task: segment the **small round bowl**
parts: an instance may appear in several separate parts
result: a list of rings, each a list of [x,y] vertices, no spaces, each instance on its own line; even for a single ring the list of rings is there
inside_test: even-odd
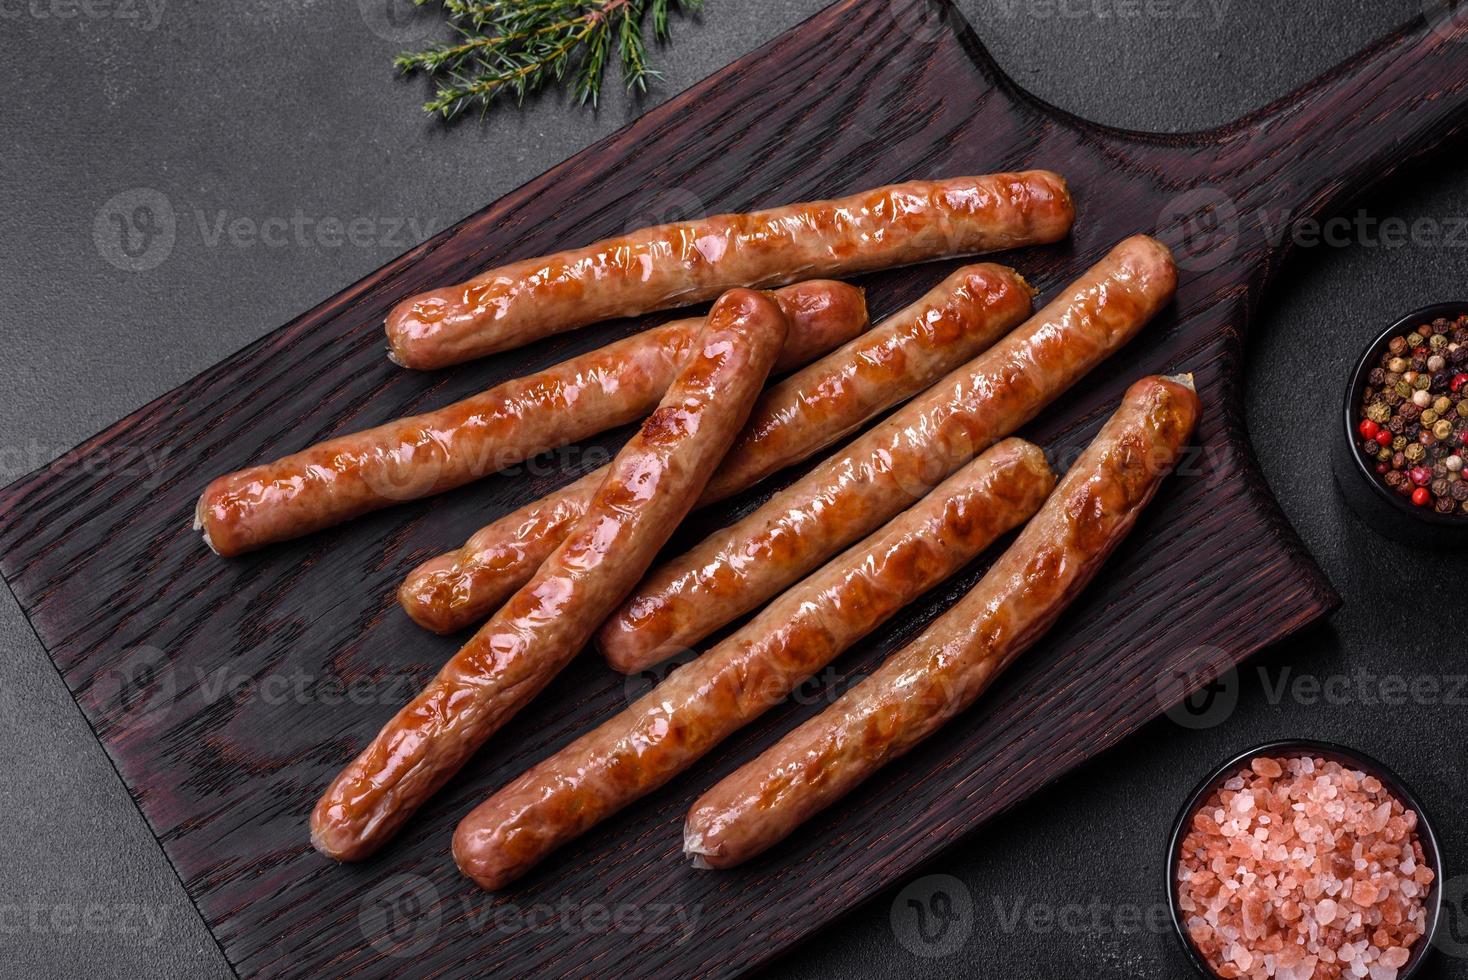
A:
[[[1211,772],[1191,793],[1177,816],[1169,842],[1166,866],[1166,885],[1170,914],[1176,935],[1190,961],[1201,976],[1209,978],[1217,977],[1194,945],[1186,930],[1183,911],[1179,908],[1176,874],[1182,844],[1193,815],[1209,794],[1259,756],[1294,758],[1306,756],[1325,758],[1375,776],[1403,805],[1417,814],[1416,832],[1423,849],[1425,862],[1436,875],[1423,902],[1427,913],[1424,933],[1413,946],[1407,963],[1399,970],[1398,980],[1405,980],[1416,975],[1430,956],[1439,922],[1442,902],[1442,857],[1432,824],[1417,798],[1400,779],[1379,761],[1340,744],[1315,740],[1296,739],[1267,742],[1238,753]]]
[[[1454,319],[1468,312],[1468,302],[1448,302],[1425,307],[1407,314],[1381,333],[1366,349],[1352,371],[1344,398],[1343,426],[1336,439],[1332,458],[1336,483],[1349,506],[1371,527],[1380,533],[1410,546],[1438,550],[1468,547],[1468,515],[1442,515],[1423,507],[1415,506],[1387,487],[1358,448],[1359,400],[1369,374],[1393,337],[1401,335],[1421,324],[1442,317]]]

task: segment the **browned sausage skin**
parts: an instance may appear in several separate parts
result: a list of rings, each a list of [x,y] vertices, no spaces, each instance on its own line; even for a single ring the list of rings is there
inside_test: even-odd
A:
[[[385,726],[373,742],[336,778],[316,806],[311,822],[313,844],[324,854],[342,860],[357,860],[373,852],[507,720],[534,697],[586,643],[594,627],[634,584],[687,511],[748,416],[788,329],[785,314],[767,295],[743,289],[730,291],[715,304],[696,346],[656,410],[617,456],[586,514],[535,576],[448,662],[429,686]]]
[[[1130,531],[1140,513],[1179,458],[1195,426],[1200,407],[1190,379],[1149,377],[1132,386],[1115,414],[1068,473],[1046,504],[968,595],[836,703],[709,790],[692,807],[685,826],[685,850],[699,866],[726,868],[748,860],[789,835],[795,828],[932,733],[975,700],[1011,661],[1040,638]]]
[[[1041,449],[1015,438],[1001,443],[960,471],[878,533],[850,549],[780,597],[740,631],[683,667],[626,710],[512,781],[463,819],[454,836],[454,856],[462,871],[486,889],[502,888],[554,849],[685,770],[735,730],[751,721],[908,603],[967,564],[1000,535],[1033,515],[1055,483]]]
[[[657,404],[704,325],[703,316],[668,323],[437,410],[317,444],[279,460],[219,477],[208,486],[198,503],[195,525],[216,553],[231,556],[304,535],[390,505],[452,489],[553,448],[644,418]],[[860,289],[838,282],[814,281],[787,287],[774,294],[792,324],[777,367],[797,367],[847,342],[867,325],[866,306]]]
[[[722,215],[647,228],[577,249],[520,261],[484,272],[468,282],[409,298],[390,312],[385,326],[395,361],[412,368],[441,367],[521,345],[589,323],[699,302],[735,286],[772,286],[811,276],[840,276],[934,259],[1057,241],[1069,233],[1075,211],[1063,178],[1045,170],[894,184],[835,200],[801,203],[759,212]]]
[[[698,506],[722,499],[837,442],[882,411],[913,396],[996,341],[1031,312],[1032,291],[1016,271],[989,263],[962,267],[919,300],[826,357],[768,389],[757,404],[746,427],[704,491]],[[459,549],[426,562],[410,574],[399,589],[399,600],[414,621],[438,633],[452,632],[481,621],[529,577],[579,517],[605,474],[601,469],[484,527]]]
[[[722,625],[755,608],[846,545],[874,529],[986,447],[1015,430],[1131,338],[1172,298],[1177,275],[1169,249],[1152,238],[1137,235],[1120,243],[1096,265],[1019,328],[735,524],[712,534],[684,555],[654,570],[597,634],[597,643],[612,664],[631,670],[691,646]]]

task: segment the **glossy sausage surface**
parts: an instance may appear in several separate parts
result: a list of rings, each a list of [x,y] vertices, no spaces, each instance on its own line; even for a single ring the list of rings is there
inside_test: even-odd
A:
[[[390,312],[385,327],[395,361],[412,368],[441,367],[517,346],[583,325],[703,301],[735,286],[764,287],[816,276],[840,276],[929,260],[1056,241],[1068,235],[1075,212],[1063,178],[1043,170],[890,185],[839,199],[796,204],[758,212],[721,215],[646,228],[581,248],[517,262],[484,272],[468,282],[409,298]]]
[[[767,476],[837,442],[886,409],[913,396],[988,347],[1031,312],[1032,291],[1016,271],[989,263],[962,267],[917,301],[837,350],[767,390],[757,404],[746,427],[704,491],[698,505],[709,504],[753,485]],[[582,513],[605,473],[601,469],[476,531],[463,547],[422,564],[406,578],[399,591],[400,603],[416,622],[438,633],[452,632],[480,622],[530,577]],[[642,663],[612,664],[619,669],[640,670]]]
[[[709,790],[692,807],[685,826],[685,851],[701,866],[726,869],[764,851],[970,705],[1012,660],[1039,639],[1094,575],[1134,523],[1179,458],[1194,429],[1200,408],[1189,378],[1148,377],[1129,388],[1119,409],[1063,479],[1055,493],[974,588],[919,636],[831,706]]]
[[[735,524],[712,534],[690,551],[654,570],[596,635],[599,647],[613,664],[646,664],[690,647],[721,626],[754,609],[845,546],[873,530],[992,443],[1015,430],[1130,339],[1170,300],[1176,285],[1176,268],[1166,246],[1144,235],[1125,240],[1023,325]]]
[[[911,601],[963,567],[1003,533],[1032,516],[1054,485],[1054,477],[1040,448],[1013,438],[993,447],[883,529],[836,558],[775,601],[745,627],[697,659],[680,668],[632,706],[506,785],[461,821],[454,837],[454,856],[461,870],[487,890],[503,887],[557,847],[681,773],[731,733],[754,719]]]
[[[207,486],[198,504],[195,524],[214,551],[227,557],[304,535],[390,505],[450,490],[556,447],[644,418],[657,404],[704,325],[703,316],[667,323],[434,411],[319,443],[291,456],[220,477]],[[774,294],[792,324],[777,368],[803,365],[850,340],[866,326],[866,308],[861,290],[842,283],[816,280],[787,287]]]
[[[386,841],[487,739],[526,704],[584,647],[593,629],[643,573],[691,505],[745,421],[784,340],[788,319],[767,295],[743,289],[730,291],[715,304],[696,346],[660,404],[615,459],[589,510],[547,562],[441,670],[425,690],[386,725],[373,742],[336,778],[316,806],[311,822],[313,844],[324,854],[344,861],[364,858]]]

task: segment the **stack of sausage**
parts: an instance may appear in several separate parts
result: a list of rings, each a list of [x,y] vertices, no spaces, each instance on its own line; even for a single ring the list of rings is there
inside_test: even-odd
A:
[[[408,368],[444,367],[601,320],[715,300],[706,317],[671,322],[439,410],[345,437],[213,481],[200,500],[196,522],[213,550],[230,556],[314,531],[399,501],[440,493],[547,450],[641,418],[643,425],[609,465],[486,526],[459,548],[412,571],[398,597],[415,622],[443,634],[479,624],[473,637],[330,785],[310,818],[313,845],[339,861],[369,856],[593,639],[613,668],[634,673],[684,651],[748,612],[759,614],[620,713],[503,787],[461,821],[452,844],[459,868],[488,890],[504,887],[560,845],[675,777],[907,605],[952,575],[1013,527],[1025,528],[969,594],[853,690],[697,800],[685,824],[685,850],[699,867],[730,867],[766,849],[965,708],[1055,620],[1129,530],[1188,441],[1200,409],[1189,377],[1141,379],[1059,485],[1041,449],[1009,435],[1131,338],[1172,298],[1177,276],[1167,247],[1143,235],[1125,240],[1038,312],[1033,291],[1016,270],[987,262],[961,267],[915,303],[868,330],[863,293],[840,282],[811,279],[1057,241],[1068,235],[1075,211],[1062,178],[1033,171],[895,185],[840,199],[668,225],[487,271],[469,282],[406,300],[387,319],[392,359]],[[902,406],[747,516],[654,570],[656,555],[691,509],[726,498],[843,440],[898,405]]]

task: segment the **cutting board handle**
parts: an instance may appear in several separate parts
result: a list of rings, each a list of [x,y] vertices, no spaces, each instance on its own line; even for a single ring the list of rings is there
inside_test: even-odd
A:
[[[1240,239],[1229,243],[1224,236],[1203,234],[1201,244],[1258,250],[1266,280],[1284,260],[1305,222],[1317,221],[1413,159],[1468,127],[1468,5],[1451,7],[1458,0],[1425,0],[1429,11],[1283,99],[1222,128],[1184,138],[1180,153],[1206,152],[1216,194],[1194,211],[1196,227],[1213,230],[1231,223]],[[1362,239],[1389,234],[1387,226],[1377,222],[1353,227],[1349,234]]]

